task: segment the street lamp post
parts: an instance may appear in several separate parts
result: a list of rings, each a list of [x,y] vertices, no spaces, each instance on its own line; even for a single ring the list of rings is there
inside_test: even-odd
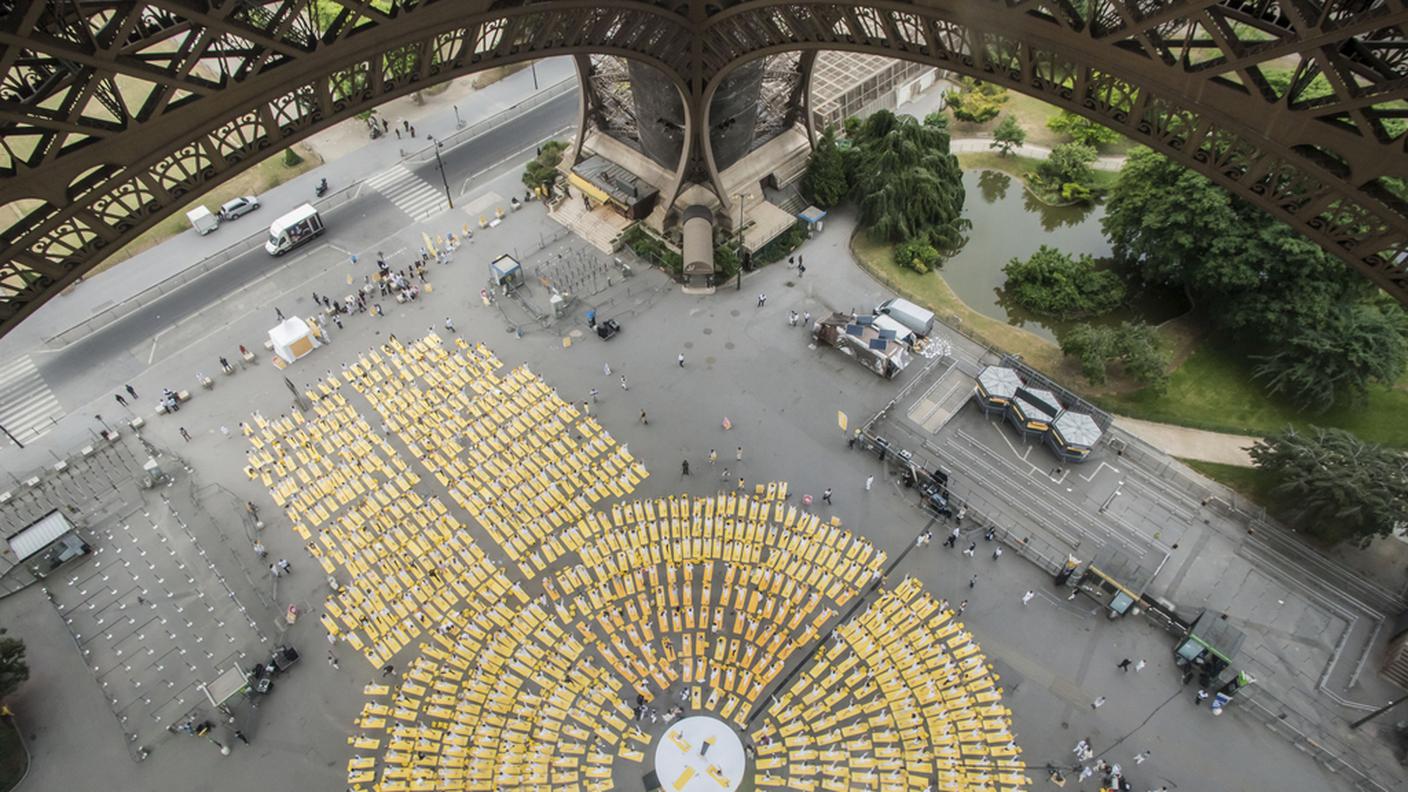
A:
[[[24,449],[25,447],[7,428],[0,424],[0,431],[14,443],[19,449]]]
[[[738,200],[739,208],[739,220],[737,230],[738,248],[738,270],[736,286],[737,290],[741,291],[741,284],[744,256],[743,245],[744,208],[746,200],[752,197],[752,193],[742,192],[733,196]]]
[[[442,145],[441,141],[435,139],[431,136],[428,136],[434,146],[436,159],[439,170],[442,177],[442,182],[447,200],[450,209],[454,208],[453,202],[440,152]]]
[[[464,123],[459,114],[457,105],[452,105],[456,119],[456,124],[457,128],[464,128]]]
[[[539,89],[538,79],[536,73],[536,60],[530,62],[530,68],[532,75],[534,86],[534,92],[538,91]]]

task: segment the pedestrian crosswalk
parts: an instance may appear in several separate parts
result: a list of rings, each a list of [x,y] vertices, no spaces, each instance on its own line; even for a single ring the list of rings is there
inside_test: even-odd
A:
[[[31,442],[50,430],[64,414],[63,409],[45,382],[29,356],[21,355],[0,366],[0,424],[21,443]]]
[[[402,164],[398,163],[390,168],[366,180],[367,184],[391,200],[394,205],[417,221],[425,221],[448,207],[445,196],[425,181],[414,174]]]

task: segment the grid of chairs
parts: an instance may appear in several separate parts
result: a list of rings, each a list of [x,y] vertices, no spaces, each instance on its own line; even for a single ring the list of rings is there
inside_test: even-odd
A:
[[[640,763],[652,738],[631,724],[632,712],[622,701],[621,681],[587,652],[586,646],[536,601],[520,609],[501,602],[458,623],[455,633],[436,633],[397,687],[371,683],[363,690],[369,696],[356,723],[360,731],[347,740],[359,754],[347,762],[349,788],[401,792],[409,790],[462,790],[486,792],[503,789],[611,791],[612,765],[617,756]]]
[[[252,445],[246,473],[266,485],[324,571],[348,577],[325,603],[321,624],[379,666],[411,650],[415,657],[391,684],[368,683],[347,769],[347,786],[357,792],[495,791],[501,789],[610,790],[622,764],[643,763],[652,741],[636,718],[710,713],[745,732],[756,717],[754,775],[758,787],[786,789],[1007,792],[1027,786],[995,674],[952,612],[908,579],[889,592],[878,587],[887,556],[864,538],[793,505],[781,481],[713,496],[631,497],[648,472],[593,419],[564,401],[526,366],[508,371],[482,344],[444,343],[433,334],[404,344],[393,340],[310,388],[311,414],[268,421],[258,414],[243,428]],[[435,481],[544,593],[534,598],[485,556],[451,506],[421,492]],[[347,400],[353,390],[371,404],[382,424],[376,432]],[[879,597],[847,623],[831,628],[840,613],[872,590]],[[422,469],[413,469],[387,441],[402,440]]]
[[[502,365],[485,346],[455,338],[455,349],[448,348],[434,333],[405,345],[394,343],[384,361],[376,352],[353,365],[349,383],[370,401],[389,430],[395,432],[450,495],[532,577],[566,553],[576,549],[571,535],[561,538],[562,531],[589,516],[594,503],[607,496],[626,497],[649,473],[593,419],[566,402],[525,365],[500,378],[495,373]]]
[[[1008,792],[1029,786],[1010,727],[1010,710],[1002,705],[997,676],[952,611],[924,591],[916,579],[906,579],[837,631],[835,640],[818,653],[768,711],[762,726],[754,731],[759,787],[808,791],[862,788],[898,792],[917,792],[935,788],[944,792]]]
[[[886,556],[867,541],[782,501],[776,484],[761,499],[729,493],[700,499],[683,496],[615,506],[609,527],[602,516],[592,541],[580,549],[580,562],[545,580],[544,586],[555,608],[647,701],[679,684],[691,709],[711,712],[740,726],[796,650],[814,641],[823,625],[878,577]]]

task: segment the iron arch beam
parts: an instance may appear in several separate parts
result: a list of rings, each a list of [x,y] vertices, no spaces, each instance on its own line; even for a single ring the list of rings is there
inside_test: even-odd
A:
[[[1408,296],[1408,0],[1184,0],[1178,3],[1120,0],[1093,3],[1035,0],[941,0],[849,2],[807,0],[387,0],[382,11],[360,0],[348,0],[331,16],[319,0],[253,4],[204,0],[14,4],[0,15],[0,203],[22,210],[22,217],[0,236],[0,333],[200,190],[219,184],[274,150],[389,99],[476,70],[554,55],[611,54],[652,64],[685,96],[688,147],[679,169],[710,163],[706,100],[729,69],[770,53],[843,49],[919,61],[1005,85],[1099,121],[1176,158],[1290,223],[1405,303]],[[1288,57],[1297,61],[1284,86],[1269,78]],[[147,95],[131,101],[123,88],[135,82],[150,86]]]
[[[1289,92],[1278,100],[1250,90],[1259,74],[1249,73],[1241,86],[1216,77],[1230,55],[1212,57],[1195,69],[1164,39],[1159,49],[1148,31],[1173,23],[1188,27],[1198,12],[1206,17],[1214,6],[1254,7],[1246,3],[1192,0],[1140,24],[1131,3],[1106,4],[1121,11],[1120,26],[1069,16],[1060,20],[1045,15],[1048,4],[1013,2],[936,2],[798,3],[787,0],[755,0],[732,6],[710,19],[710,41],[720,42],[708,95],[728,71],[755,59],[790,50],[845,50],[912,60],[991,81],[1086,116],[1170,156],[1288,223],[1405,304],[1408,298],[1408,134],[1366,114],[1350,123],[1343,118],[1342,107],[1391,106],[1408,118],[1408,6],[1400,2],[1369,2],[1358,17],[1323,15],[1312,21],[1295,12],[1298,33],[1267,52],[1280,52],[1300,40],[1311,48],[1297,51],[1308,61],[1321,62],[1362,46],[1379,46],[1397,59],[1358,57],[1356,67],[1375,67],[1387,80],[1355,88],[1352,100],[1341,95],[1349,86],[1326,79],[1337,98],[1294,103]],[[1204,47],[1266,61],[1252,45],[1234,47],[1225,35]],[[1366,30],[1382,34],[1366,44],[1353,36]]]

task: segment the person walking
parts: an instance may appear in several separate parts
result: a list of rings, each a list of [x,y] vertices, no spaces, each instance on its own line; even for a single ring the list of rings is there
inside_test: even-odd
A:
[[[680,352],[677,357],[677,363],[680,368],[685,368],[685,357],[683,352]]]
[[[806,269],[799,259],[798,265],[798,269],[799,277],[800,278],[804,277]]]
[[[962,551],[964,555],[970,558],[975,557],[976,543],[970,543],[969,547]]]
[[[765,293],[760,292],[757,297],[757,302],[756,307],[760,308],[765,306],[765,304],[767,297]]]
[[[992,559],[995,561],[999,559],[1002,555],[1004,551],[1001,545],[999,545],[994,548],[992,555]]]
[[[609,377],[612,373],[608,362],[603,362],[603,368],[604,376]],[[622,378],[624,381],[624,374]]]
[[[1136,766],[1141,764],[1148,759],[1151,754],[1151,750],[1146,750],[1137,754],[1132,758]]]
[[[832,493],[832,489],[828,487],[824,491],[822,495],[822,499],[825,503],[829,505],[833,505],[831,498]]]
[[[329,665],[336,670],[340,670],[340,665],[335,655],[332,651],[329,651],[327,658]]]
[[[620,376],[620,386],[623,391],[629,391],[627,378],[624,374]]]
[[[276,316],[277,320],[281,322],[285,320],[285,317],[282,312],[280,308],[276,306],[275,308]]]
[[[189,433],[185,427],[179,427],[179,432],[180,434],[186,442],[190,442],[192,440],[192,436]]]
[[[1035,597],[1035,592],[1032,590],[1027,590],[1022,596],[1022,603],[1024,606],[1028,605],[1031,600]]]
[[[682,460],[682,476],[690,476],[690,470],[688,460]]]
[[[120,394],[115,394],[114,397],[119,404],[124,407],[128,407],[128,403],[124,397]]]
[[[643,408],[640,413],[639,420],[640,424],[645,425],[649,425],[646,412]]]
[[[270,569],[271,575],[275,578],[281,577],[282,573],[277,564],[278,563],[270,563]]]
[[[444,324],[445,328],[451,333],[457,333],[454,323],[450,317],[446,317]]]
[[[960,531],[958,527],[955,526],[951,531],[948,537],[943,543],[946,548],[952,548],[956,547],[956,542],[960,535]]]
[[[250,742],[244,733],[238,729],[234,729],[234,737],[239,740],[244,744],[249,745]]]
[[[281,558],[276,563],[277,566],[282,573],[287,574],[291,572],[291,563],[285,559]]]
[[[582,404],[582,411],[584,415],[589,416],[591,415],[590,407],[590,403],[585,400]]]
[[[728,468],[724,468],[721,475],[721,480],[727,481],[730,477]]]
[[[138,399],[139,397],[133,386],[129,385],[125,385],[125,389],[130,396],[134,399]]]
[[[741,490],[745,488],[745,480],[743,477],[739,477],[737,483],[737,489]]]
[[[1206,700],[1209,696],[1206,690],[1200,688],[1195,695],[1193,702],[1196,706],[1201,706],[1202,702]]]
[[[874,475],[869,475],[865,481],[864,487],[867,492],[871,491],[874,479]]]
[[[965,599],[960,602],[957,608],[955,615],[960,616],[964,613],[968,604],[968,600]]]
[[[1093,710],[1102,707],[1107,701],[1107,697],[1103,696],[1099,696],[1091,703],[1091,707]]]
[[[743,450],[740,445],[736,450],[736,461],[740,464],[743,460]]]
[[[384,678],[389,676],[393,673],[395,669],[393,664],[387,663],[381,670],[381,676]]]
[[[977,574],[973,574],[970,578],[968,585],[970,589],[974,589],[976,585],[976,582],[978,578]]]
[[[1132,663],[1132,659],[1125,657],[1121,662],[1117,664],[1117,667],[1127,674]]]
[[[717,453],[715,449],[711,449],[708,456],[708,460],[710,465],[714,465],[716,462],[718,457]]]
[[[1135,663],[1134,667],[1134,671],[1137,672],[1141,671],[1147,664],[1145,659],[1141,658]]]

